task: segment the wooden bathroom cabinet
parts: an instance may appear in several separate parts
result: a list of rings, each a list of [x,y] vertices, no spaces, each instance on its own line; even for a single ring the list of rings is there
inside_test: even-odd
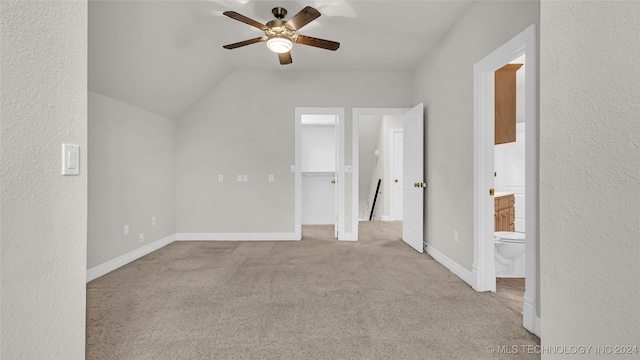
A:
[[[507,195],[497,196],[494,198],[495,206],[495,220],[494,231],[515,231],[515,198],[514,194],[505,194]]]
[[[495,72],[495,145],[516,141],[516,71],[524,64],[507,64]]]

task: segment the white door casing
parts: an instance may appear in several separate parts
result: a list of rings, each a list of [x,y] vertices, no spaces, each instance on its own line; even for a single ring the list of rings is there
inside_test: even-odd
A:
[[[539,203],[538,190],[538,155],[537,74],[537,31],[536,24],[532,24],[519,34],[474,65],[474,261],[472,267],[472,287],[477,291],[495,291],[494,246],[493,239],[494,217],[494,198],[489,195],[489,190],[494,184],[494,71],[522,55],[526,55],[525,90],[525,120],[526,128],[525,159],[526,165],[525,184],[526,211],[525,274],[526,278],[523,311],[523,326],[536,335],[541,336],[540,317],[537,313],[538,293],[537,279],[538,269],[538,255],[537,250],[539,225],[538,220]]]
[[[420,103],[403,114],[404,143],[403,156],[404,163],[403,170],[403,184],[404,188],[403,195],[403,241],[421,253],[424,251],[423,223],[424,195],[425,186],[424,181],[424,106]]]

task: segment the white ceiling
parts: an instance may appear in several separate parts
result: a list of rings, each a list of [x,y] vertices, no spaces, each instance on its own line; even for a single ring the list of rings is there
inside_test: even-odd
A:
[[[89,89],[170,118],[178,118],[234,70],[266,70],[289,71],[324,70],[408,70],[413,68],[439,39],[443,37],[468,8],[473,1],[449,0],[443,1],[421,0],[404,1],[322,0],[305,1],[301,0],[262,1],[258,0],[147,1],[90,0],[89,5]],[[223,11],[233,10],[262,23],[274,19],[271,9],[280,5],[288,10],[287,20],[308,4],[319,10],[322,16],[300,30],[300,34],[341,42],[341,48],[335,52],[297,44],[292,49],[293,64],[284,66],[279,64],[277,56],[260,43],[232,50],[222,49],[223,45],[261,36],[263,32],[248,25],[221,15]]]

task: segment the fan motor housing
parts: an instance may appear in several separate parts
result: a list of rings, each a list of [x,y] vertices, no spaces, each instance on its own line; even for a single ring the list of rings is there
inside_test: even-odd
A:
[[[295,34],[295,32],[284,25],[287,23],[283,20],[277,19],[279,20],[275,20],[269,21],[266,25],[269,29],[265,30],[266,36],[279,35],[283,35],[289,37],[293,37]]]

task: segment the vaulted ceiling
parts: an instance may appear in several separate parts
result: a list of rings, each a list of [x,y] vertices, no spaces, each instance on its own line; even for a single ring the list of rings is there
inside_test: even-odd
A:
[[[89,5],[89,89],[169,118],[177,119],[228,75],[235,70],[286,71],[330,70],[411,70],[424,56],[449,30],[471,5],[472,1],[451,1],[414,0],[408,1],[318,0],[303,1],[299,0],[259,1],[252,0],[148,1],[90,0]],[[232,10],[262,23],[274,19],[270,9],[279,6],[286,8],[289,13],[285,21],[306,6],[313,6],[323,15],[300,30],[301,34],[341,42],[340,49],[334,52],[297,44],[291,50],[293,64],[284,66],[279,64],[276,54],[269,51],[263,42],[232,50],[222,49],[223,45],[261,36],[263,32],[255,28],[222,15],[223,11]],[[269,91],[268,84],[255,84]]]

